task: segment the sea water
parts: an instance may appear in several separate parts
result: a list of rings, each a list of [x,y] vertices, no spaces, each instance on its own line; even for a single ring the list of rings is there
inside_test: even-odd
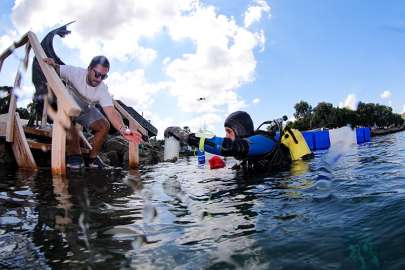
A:
[[[262,173],[235,172],[230,169],[237,161],[232,158],[227,159],[225,168],[210,171],[209,164],[198,164],[197,157],[180,158],[177,163],[164,162],[134,170],[99,171],[95,170],[69,171],[65,177],[52,176],[49,168],[33,172],[2,165],[0,173],[0,268],[9,269],[228,269],[404,269],[405,243],[405,132],[371,138],[371,142],[358,145],[337,145],[336,149],[316,151],[314,160],[294,162],[290,168]]]

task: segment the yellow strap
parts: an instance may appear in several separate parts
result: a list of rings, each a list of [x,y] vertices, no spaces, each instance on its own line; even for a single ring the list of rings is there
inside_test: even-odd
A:
[[[199,149],[202,153],[204,151],[204,147],[205,137],[200,137]]]

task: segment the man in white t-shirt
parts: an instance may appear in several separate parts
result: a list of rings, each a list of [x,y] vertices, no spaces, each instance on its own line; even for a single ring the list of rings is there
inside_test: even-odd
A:
[[[97,56],[92,59],[87,69],[66,65],[59,65],[51,58],[45,58],[44,62],[53,67],[58,75],[66,82],[66,86],[69,91],[81,109],[80,115],[76,117],[72,117],[72,122],[67,137],[67,145],[66,149],[68,154],[67,167],[75,169],[79,169],[84,165],[79,143],[79,135],[77,130],[74,125],[75,122],[94,131],[94,136],[92,148],[88,161],[89,167],[98,168],[105,168],[110,167],[103,163],[98,156],[99,151],[105,140],[110,128],[109,120],[116,130],[118,130],[124,138],[134,143],[138,144],[142,141],[140,133],[134,130],[130,130],[123,122],[121,116],[113,106],[112,99],[107,87],[103,81],[107,78],[110,66],[108,59],[103,56]],[[108,119],[108,121],[94,105],[100,104]]]

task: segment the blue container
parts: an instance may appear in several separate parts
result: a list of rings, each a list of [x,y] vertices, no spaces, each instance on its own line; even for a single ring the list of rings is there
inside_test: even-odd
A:
[[[311,151],[315,150],[314,139],[313,132],[302,132],[302,134],[309,147]]]
[[[365,142],[364,129],[365,128],[356,128],[356,132],[357,142],[358,144],[363,143]]]
[[[201,151],[198,149],[197,148],[197,152],[198,162],[200,164],[205,164],[205,151]]]
[[[314,132],[315,144],[315,150],[328,149],[330,146],[330,142],[329,133],[326,129],[325,131],[316,131]]]
[[[371,140],[371,134],[370,129],[369,127],[365,127],[364,130],[365,142],[370,142]]]

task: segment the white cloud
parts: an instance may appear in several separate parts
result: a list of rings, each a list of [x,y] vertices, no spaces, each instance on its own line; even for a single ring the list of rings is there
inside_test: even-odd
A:
[[[358,102],[356,102],[356,96],[353,94],[349,94],[345,101],[344,107],[345,107],[351,110],[355,111],[357,110]]]
[[[166,57],[163,61],[164,66],[165,65],[169,62],[170,62],[171,58],[170,57]]]
[[[17,0],[10,17],[17,31],[0,38],[0,46],[7,43],[16,36],[20,36],[30,30],[35,32],[38,36],[45,31],[73,21],[69,28],[72,33],[62,40],[63,45],[78,51],[80,60],[87,65],[94,55],[104,54],[111,60],[130,67],[135,60],[144,65],[148,65],[160,56],[165,58],[161,63],[152,63],[166,72],[167,77],[160,78],[161,82],[149,83],[144,70],[134,68],[125,74],[111,73],[107,82],[111,93],[118,99],[125,99],[127,105],[143,111],[154,101],[154,95],[161,90],[167,90],[176,97],[179,109],[184,112],[205,113],[209,115],[219,112],[232,112],[249,106],[236,92],[239,87],[255,80],[256,61],[253,51],[258,46],[263,52],[266,39],[262,30],[250,31],[246,28],[261,19],[264,13],[270,14],[270,8],[264,0],[255,0],[255,5],[247,8],[243,27],[238,25],[233,17],[229,17],[219,14],[220,10],[212,6],[204,4],[198,0],[173,0],[169,1],[153,0],[120,0],[119,6],[115,0],[105,0],[99,5],[91,1],[71,0],[48,1],[44,0],[33,1]],[[168,37],[171,46],[183,45],[181,53],[177,50],[175,55],[159,55],[161,43],[157,41],[162,37]],[[62,59],[69,64],[75,60]],[[185,42],[191,46],[183,46]],[[204,101],[196,101],[202,97]]]
[[[269,13],[270,9],[266,1],[262,0],[255,0],[255,2],[259,5],[257,6],[250,6],[245,13],[245,17],[244,22],[246,28],[247,28],[253,23],[260,20],[262,15],[262,12],[266,12]]]
[[[167,73],[174,81],[171,90],[172,94],[178,96],[178,106],[184,111],[188,112],[195,111],[196,105],[193,101],[200,97],[207,97],[204,106],[198,108],[198,112],[214,112],[219,110],[217,106],[239,103],[237,96],[232,90],[238,88],[244,83],[254,81],[256,62],[252,49],[260,44],[262,38],[237,25],[233,20],[221,15],[217,16],[213,7],[197,7],[191,16],[185,17],[180,17],[170,25],[170,33],[175,40],[180,40],[186,38],[193,40],[197,47],[195,53],[188,53],[170,63],[167,68]],[[233,106],[228,106],[228,110],[233,110]],[[222,99],[226,96],[230,96],[231,99]],[[239,106],[244,106],[242,100]]]
[[[391,95],[392,94],[388,91],[384,91],[384,93],[382,94],[380,94],[380,98],[386,99],[390,97]]]
[[[253,104],[256,105],[260,102],[260,99],[257,98],[253,100]]]
[[[405,105],[403,105],[403,108],[402,113],[405,113]]]
[[[0,37],[0,53],[2,53],[13,44],[13,42],[18,40],[21,38],[17,35],[16,31],[9,31],[8,34]]]
[[[222,131],[219,131],[215,130],[214,123],[220,123],[223,121],[220,115],[211,113],[209,114],[205,114],[200,117],[195,118],[188,121],[185,121],[180,124],[180,127],[189,126],[190,130],[194,133],[201,129],[209,130],[210,131],[217,135]]]
[[[108,87],[110,92],[114,97],[115,99],[124,100],[126,105],[131,106],[139,110],[147,108],[153,101],[153,95],[158,91],[167,88],[167,84],[163,83],[155,83],[151,84],[147,82],[144,76],[144,71],[141,69],[139,69],[134,71],[126,73],[122,75],[116,72],[111,73],[108,80]]]
[[[104,0],[102,4],[96,4],[92,1],[72,0],[48,1],[40,0],[36,1],[20,1],[14,6],[11,18],[20,35],[30,30],[40,34],[46,27],[52,27],[70,22],[77,21],[68,27],[72,32],[68,39],[61,40],[71,48],[75,48],[81,51],[80,58],[87,63],[92,56],[102,53],[109,57],[115,57],[122,61],[127,61],[135,57],[145,61],[153,59],[153,49],[140,46],[138,42],[141,37],[151,37],[160,33],[165,25],[177,16],[188,10],[195,1],[191,0],[178,0],[168,1],[150,0],[146,1],[132,0],[121,0],[119,4],[114,0]]]
[[[167,127],[172,126],[174,121],[173,120],[171,117],[166,117],[168,118],[161,119],[160,116],[148,110],[146,110],[140,112],[146,120],[149,120],[152,125],[158,130],[158,134],[157,138],[160,139],[162,139],[164,135],[164,131]]]
[[[342,109],[342,108],[346,107],[344,105],[344,102],[340,101],[338,107]]]
[[[389,100],[388,103],[389,105],[388,106],[392,108],[393,108],[393,104],[391,100]]]

